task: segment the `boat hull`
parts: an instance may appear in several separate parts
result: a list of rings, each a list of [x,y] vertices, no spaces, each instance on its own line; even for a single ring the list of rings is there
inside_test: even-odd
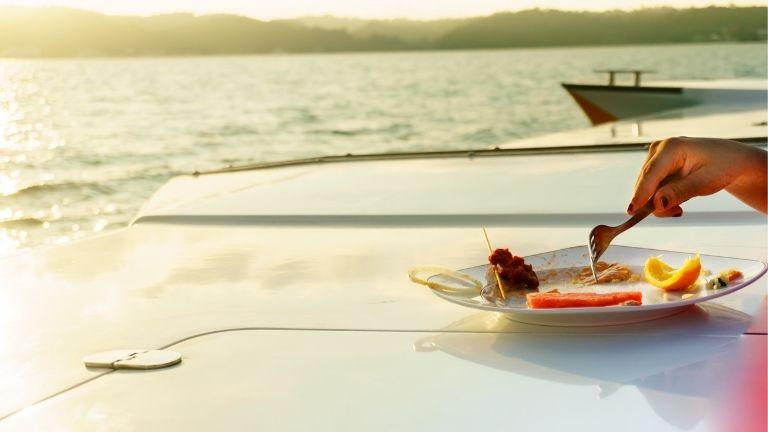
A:
[[[630,118],[699,105],[729,105],[730,110],[737,104],[747,107],[764,106],[768,100],[765,89],[755,88],[716,88],[673,86],[636,86],[614,85],[596,85],[563,83],[562,85],[594,125]]]

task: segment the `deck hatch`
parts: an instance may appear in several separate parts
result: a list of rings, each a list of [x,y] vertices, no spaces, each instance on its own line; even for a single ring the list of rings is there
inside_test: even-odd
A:
[[[181,355],[175,351],[165,350],[125,349],[102,352],[86,356],[82,359],[86,367],[91,368],[124,369],[136,369],[140,370],[157,369],[168,367],[177,364],[181,362]]]

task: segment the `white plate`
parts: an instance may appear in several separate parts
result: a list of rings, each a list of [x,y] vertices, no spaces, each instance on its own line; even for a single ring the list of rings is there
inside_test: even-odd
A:
[[[743,288],[760,278],[768,268],[765,263],[758,261],[707,255],[701,255],[702,267],[711,271],[713,276],[726,269],[735,268],[743,272],[743,278],[724,288],[709,291],[701,281],[699,289],[671,292],[657,288],[642,280],[643,266],[649,256],[660,256],[673,267],[677,267],[694,254],[623,246],[610,246],[600,261],[628,264],[632,271],[642,276],[640,281],[584,286],[573,284],[571,280],[573,274],[588,265],[588,251],[586,245],[568,248],[524,257],[543,281],[539,288],[542,293],[556,288],[561,292],[596,292],[641,291],[643,295],[642,306],[620,306],[584,308],[528,309],[524,292],[508,294],[505,307],[488,302],[479,295],[470,296],[433,290],[435,294],[444,299],[464,306],[507,314],[512,320],[534,324],[560,326],[594,326],[623,324],[651,320],[675,314],[684,310],[691,305],[726,295]],[[475,277],[485,284],[488,264],[459,270]],[[438,280],[442,278],[438,275],[429,279]]]

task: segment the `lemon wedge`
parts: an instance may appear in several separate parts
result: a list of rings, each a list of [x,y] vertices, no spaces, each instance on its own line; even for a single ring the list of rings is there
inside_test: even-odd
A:
[[[646,262],[644,268],[644,276],[647,281],[653,285],[668,291],[684,290],[695,283],[699,277],[701,270],[700,256],[697,254],[690,258],[686,259],[681,267],[676,269],[666,263],[656,256],[649,257]]]

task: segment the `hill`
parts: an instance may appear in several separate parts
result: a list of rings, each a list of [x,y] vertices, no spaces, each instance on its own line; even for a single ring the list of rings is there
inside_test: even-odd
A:
[[[447,33],[437,41],[437,47],[450,49],[555,46],[635,44],[702,42],[717,41],[757,41],[766,40],[766,7],[740,8],[726,8],[710,7],[695,9],[680,9],[665,8],[643,9],[631,12],[613,11],[599,13],[589,12],[567,12],[552,10],[531,10],[514,13],[501,13],[473,20]]]
[[[335,51],[394,50],[407,48],[403,42],[395,38],[376,36],[363,39],[353,37],[343,30],[327,30],[281,22],[267,22],[234,15],[213,15],[195,16],[188,14],[178,14],[143,17],[110,16],[76,10],[56,8],[39,10],[14,8],[11,13],[0,11],[0,55],[30,57],[113,56],[148,55],[193,55],[286,52],[320,52]]]
[[[678,43],[713,41],[766,41],[767,7],[726,8],[718,7],[684,9],[656,8],[633,11],[575,12],[536,9],[517,12],[500,13],[485,17],[431,21],[393,20],[364,20],[330,17],[309,17],[290,20],[263,21],[235,15],[209,15],[173,14],[148,17],[114,16],[63,8],[1,7],[0,15],[0,57],[130,56],[135,55],[201,55],[224,54],[375,51],[430,49],[461,49],[618,44]]]
[[[290,21],[309,27],[337,30],[343,30],[353,36],[360,38],[365,38],[373,36],[379,36],[397,38],[415,48],[429,48],[434,46],[436,41],[449,32],[467,23],[468,19],[447,19],[427,21],[408,20],[404,19],[372,20],[366,20],[350,18],[342,18],[331,16],[315,16],[298,18]]]

